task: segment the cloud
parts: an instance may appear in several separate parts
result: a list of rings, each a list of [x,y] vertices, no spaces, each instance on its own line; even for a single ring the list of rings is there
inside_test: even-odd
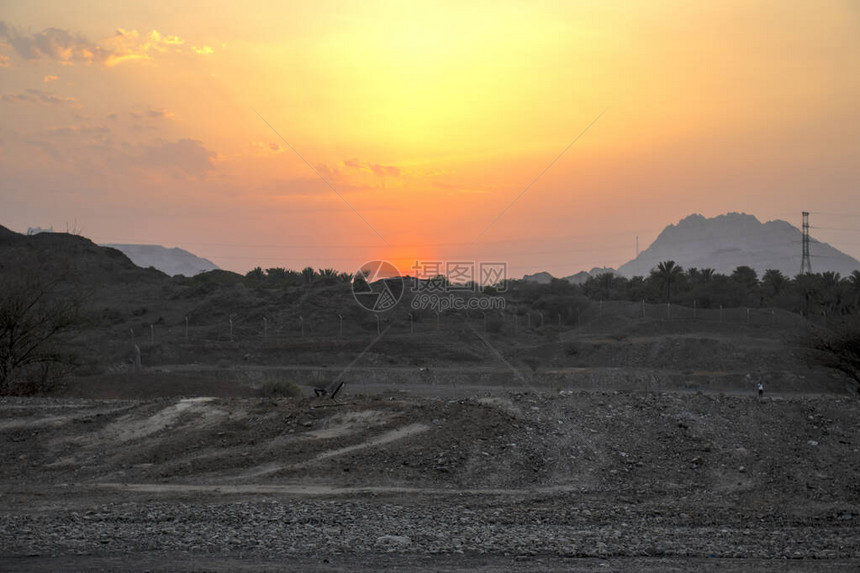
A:
[[[0,54],[0,68],[7,67],[9,67],[10,63],[10,59],[9,57],[2,54]]]
[[[253,141],[250,145],[253,153],[258,156],[266,157],[275,154],[279,154],[284,152],[286,148],[274,142],[269,142],[269,143],[257,141]]]
[[[91,61],[97,57],[98,47],[91,44],[82,36],[73,34],[68,31],[56,28],[48,28],[38,33],[28,36],[18,34],[15,30],[0,21],[0,38],[4,38],[12,47],[19,56],[27,60],[46,59],[53,59],[66,63]]]
[[[197,47],[192,47],[192,50],[198,55],[210,55],[214,53],[214,50],[208,45]]]
[[[329,181],[339,180],[341,174],[340,170],[336,166],[332,168],[327,165],[323,163],[319,163],[316,167],[317,172],[325,179]]]
[[[377,164],[369,165],[368,166],[376,175],[381,177],[386,176],[400,176],[400,169],[395,166],[389,166]]]
[[[171,142],[164,142],[153,145],[147,145],[139,144],[131,153],[131,165],[167,173],[177,178],[192,177],[198,177],[213,169],[212,160],[216,157],[216,153],[206,148],[200,141],[186,138]]]
[[[72,97],[65,97],[35,89],[28,89],[24,92],[3,94],[0,100],[11,103],[33,103],[45,105],[62,104],[74,104],[77,100]]]
[[[45,75],[43,79],[43,83],[49,83],[55,81],[59,79],[59,77],[55,75]]]
[[[134,110],[130,112],[130,115],[136,119],[172,119],[176,115],[169,110],[156,108],[149,106],[145,109],[141,110]]]
[[[181,51],[210,54],[212,50],[207,46],[188,49],[184,47],[186,41],[172,34],[166,36],[155,30],[148,33],[141,33],[136,30],[127,30],[120,28],[110,37],[94,42],[82,35],[58,28],[48,28],[37,33],[29,35],[22,34],[12,27],[0,21],[0,40],[5,40],[13,49],[17,55],[25,60],[52,60],[68,65],[83,63],[90,64],[95,63],[110,67],[126,62],[148,60],[159,54]],[[8,62],[8,56],[1,56],[3,60]]]
[[[93,126],[85,124],[80,125],[75,125],[50,128],[45,131],[46,134],[54,136],[75,136],[80,135],[95,136],[103,138],[110,134],[110,130],[104,126]]]
[[[362,162],[356,159],[343,160],[343,166],[353,169],[363,170],[368,170],[379,177],[392,176],[396,177],[401,175],[401,171],[399,167],[391,165],[384,165],[376,163]]]

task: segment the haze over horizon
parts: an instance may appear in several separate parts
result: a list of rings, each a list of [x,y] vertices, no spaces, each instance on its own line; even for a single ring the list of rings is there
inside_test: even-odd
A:
[[[801,210],[812,211],[812,236],[860,259],[860,209],[855,208],[860,180],[860,79],[855,58],[860,51],[860,9],[854,2],[822,2],[656,2],[640,5],[623,2],[441,3],[419,7],[386,2],[327,2],[240,6],[226,2],[188,3],[4,2],[0,12],[0,224],[22,233],[29,227],[75,225],[97,243],[149,243],[182,247],[226,269],[244,272],[253,267],[331,267],[350,272],[368,259],[383,258],[407,270],[415,261],[506,260],[511,277],[545,270],[558,277],[597,266],[617,267],[635,257],[635,236],[644,250],[665,227],[693,213],[747,212],[765,221],[781,218],[799,227]]]

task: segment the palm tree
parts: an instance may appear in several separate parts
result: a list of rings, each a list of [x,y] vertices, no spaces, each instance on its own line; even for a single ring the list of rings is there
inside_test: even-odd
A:
[[[327,285],[331,285],[336,283],[338,279],[338,273],[335,269],[331,268],[320,268],[317,274],[319,278],[322,283]]]
[[[841,277],[839,272],[828,271],[820,274],[820,279],[822,287],[822,302],[830,313],[842,310],[843,300],[843,293],[840,282]]]
[[[312,267],[308,266],[309,267],[304,268],[301,272],[302,277],[306,285],[311,285],[313,282],[316,275],[315,271]]]
[[[860,303],[860,270],[854,270],[845,280],[847,281],[849,292],[853,293],[853,299],[852,304],[854,307],[856,309]]]
[[[711,268],[705,268],[700,270],[700,274],[703,282],[708,282],[713,279],[715,273],[715,269]]]
[[[762,278],[762,283],[768,292],[769,295],[776,296],[782,292],[788,284],[789,281],[787,277],[777,269],[767,269]]]
[[[683,269],[670,259],[669,261],[660,262],[657,267],[657,273],[660,278],[666,285],[667,302],[671,303],[671,287],[673,282],[677,282],[683,273]]]
[[[812,300],[819,293],[819,287],[817,279],[817,276],[810,273],[796,275],[794,282],[797,290],[802,296],[804,300],[804,315],[808,317]]]

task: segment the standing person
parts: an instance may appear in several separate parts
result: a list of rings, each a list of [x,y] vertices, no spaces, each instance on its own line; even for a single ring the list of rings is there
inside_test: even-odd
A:
[[[758,383],[757,389],[758,387],[758,395],[759,399],[762,399],[763,397],[763,390],[764,392],[763,385],[763,384],[760,380]]]

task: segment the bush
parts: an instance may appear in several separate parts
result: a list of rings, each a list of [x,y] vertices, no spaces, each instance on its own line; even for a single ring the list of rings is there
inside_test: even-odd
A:
[[[303,393],[300,387],[295,383],[288,380],[274,379],[269,379],[264,381],[258,390],[259,396],[270,398],[278,397],[299,398],[303,397]]]
[[[841,370],[860,384],[860,325],[847,325],[836,329],[832,332],[814,336],[811,342],[811,346],[820,352],[819,359],[824,365]]]

